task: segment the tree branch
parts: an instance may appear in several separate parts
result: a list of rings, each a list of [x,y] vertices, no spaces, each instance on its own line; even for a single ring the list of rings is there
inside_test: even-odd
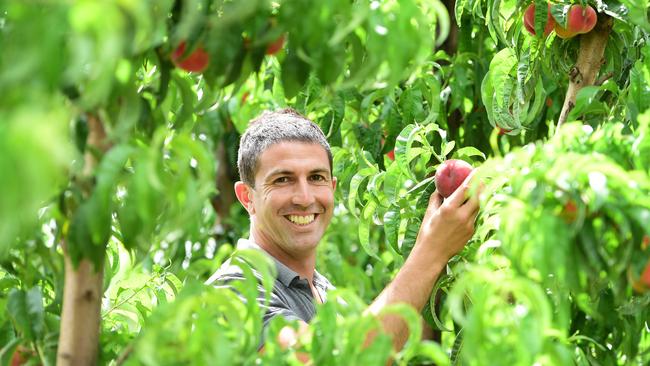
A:
[[[556,129],[556,133],[566,121],[569,113],[574,108],[576,101],[576,97],[579,91],[586,86],[594,85],[597,76],[601,66],[604,62],[604,52],[612,26],[612,18],[603,14],[599,14],[598,22],[595,28],[590,32],[586,34],[580,35],[580,48],[576,65],[569,71],[569,84]]]

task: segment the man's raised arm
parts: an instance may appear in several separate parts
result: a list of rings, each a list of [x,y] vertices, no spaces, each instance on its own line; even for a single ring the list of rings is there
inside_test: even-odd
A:
[[[461,251],[474,233],[474,224],[479,208],[478,195],[473,195],[466,200],[470,177],[444,202],[438,191],[432,194],[414,246],[408,258],[394,279],[371,304],[368,310],[374,314],[379,314],[383,308],[391,304],[404,303],[410,305],[420,312],[428,301],[435,283],[451,257]],[[395,350],[401,350],[408,337],[408,327],[401,317],[397,315],[385,315],[380,318],[384,329],[392,337]]]

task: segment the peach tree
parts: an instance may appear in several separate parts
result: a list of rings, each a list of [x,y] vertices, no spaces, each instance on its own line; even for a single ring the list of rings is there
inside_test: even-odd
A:
[[[0,204],[0,328],[0,364],[21,358],[33,364],[211,364],[295,364],[300,353],[308,353],[316,364],[385,364],[391,356],[398,364],[643,364],[649,361],[650,248],[650,54],[647,3],[627,0],[583,3],[505,0],[409,1],[234,1],[208,0],[35,2],[10,0],[0,4],[0,165],[5,173]],[[332,224],[321,245],[318,266],[339,288],[319,310],[308,332],[295,349],[281,350],[274,340],[287,322],[279,318],[261,335],[260,309],[253,302],[258,286],[272,287],[273,268],[259,253],[234,250],[236,239],[247,233],[248,220],[233,196],[237,142],[249,120],[265,109],[292,107],[318,122],[333,146],[338,204]],[[412,333],[404,350],[394,353],[385,334],[364,347],[364,336],[379,325],[362,310],[388,282],[412,249],[438,165],[451,157],[474,164],[485,186],[476,234],[466,249],[451,261],[421,313],[435,332],[434,341],[421,340],[418,313],[402,305],[386,310],[403,315]],[[231,290],[202,284],[229,257],[241,264],[248,279],[236,290],[250,301],[242,304]],[[267,340],[266,353],[256,353],[262,335]]]

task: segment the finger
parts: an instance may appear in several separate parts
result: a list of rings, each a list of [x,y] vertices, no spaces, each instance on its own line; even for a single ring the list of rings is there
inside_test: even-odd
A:
[[[443,198],[440,193],[436,190],[430,195],[428,206],[429,207],[437,210],[441,205],[443,201]]]
[[[459,207],[464,203],[468,196],[467,192],[469,188],[471,179],[474,175],[475,169],[466,178],[456,190],[452,195],[447,198],[448,203],[450,206]]]
[[[471,213],[470,217],[472,222],[476,223],[480,210],[480,207],[477,206],[475,210]]]
[[[472,191],[469,186],[467,194],[469,196],[463,204],[463,206],[467,207],[467,210],[471,211],[475,211],[478,210],[480,205],[479,192],[475,191]]]
[[[458,210],[461,216],[462,217],[466,218],[468,224],[469,223],[474,224],[477,216],[480,210],[480,206],[478,200],[475,196],[471,196],[469,199],[458,208]]]
[[[466,184],[467,188],[465,195],[466,200],[464,201],[463,205],[468,205],[472,211],[478,209],[480,205],[480,197],[482,193],[485,188],[485,184],[476,176],[474,171],[466,180],[463,184]]]

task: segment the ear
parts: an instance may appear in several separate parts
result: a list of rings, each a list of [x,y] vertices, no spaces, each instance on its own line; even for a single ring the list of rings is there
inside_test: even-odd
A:
[[[236,196],[239,201],[248,212],[251,216],[255,213],[254,206],[252,200],[252,195],[253,193],[251,188],[245,183],[241,181],[235,182],[234,188]]]
[[[337,178],[336,177],[332,177],[332,187],[334,191],[336,190],[337,180]]]

